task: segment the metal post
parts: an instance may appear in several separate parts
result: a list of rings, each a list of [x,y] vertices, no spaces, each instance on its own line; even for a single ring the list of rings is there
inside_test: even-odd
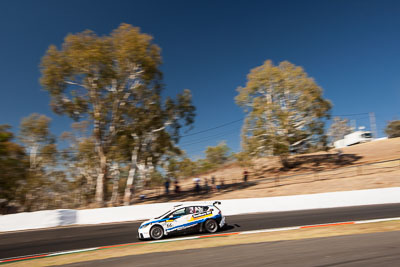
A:
[[[354,119],[352,120],[351,121],[351,126],[353,130],[353,132],[357,131],[357,129],[356,120]]]
[[[371,131],[373,135],[373,138],[378,138],[376,122],[375,116],[374,112],[369,112],[370,124]]]

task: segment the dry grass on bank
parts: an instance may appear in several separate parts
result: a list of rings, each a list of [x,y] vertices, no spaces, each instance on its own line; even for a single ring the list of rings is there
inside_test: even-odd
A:
[[[170,201],[185,201],[215,199],[225,199],[259,197],[278,196],[318,193],[337,191],[357,190],[400,186],[400,161],[396,161],[359,167],[355,166],[400,158],[400,138],[386,139],[348,147],[342,149],[343,154],[340,161],[336,150],[294,156],[291,161],[297,166],[289,170],[283,170],[277,157],[262,158],[255,160],[252,168],[247,168],[250,175],[248,184],[242,183],[243,172],[245,169],[237,164],[230,164],[200,177],[208,179],[209,183],[212,176],[216,177],[218,185],[223,180],[225,187],[221,191],[214,190],[207,193],[193,194],[194,182],[190,179],[185,180],[180,183],[183,193],[176,195],[165,196],[164,191],[162,187],[157,190],[146,190],[139,193],[147,195],[147,199],[143,201],[138,200],[136,204]],[[293,175],[297,176],[285,178]]]

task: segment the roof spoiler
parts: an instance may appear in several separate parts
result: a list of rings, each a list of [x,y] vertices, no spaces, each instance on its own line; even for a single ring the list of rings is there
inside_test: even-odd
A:
[[[215,201],[213,204],[214,206],[217,205],[221,205],[221,202],[219,201]]]

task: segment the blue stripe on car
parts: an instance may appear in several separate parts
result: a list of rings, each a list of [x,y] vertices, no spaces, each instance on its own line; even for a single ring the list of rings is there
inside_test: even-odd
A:
[[[188,226],[193,225],[204,222],[205,221],[208,219],[216,219],[221,217],[221,215],[219,214],[217,215],[216,215],[212,217],[206,218],[199,220],[184,224],[170,228],[167,229],[167,231],[170,231],[174,229]]]
[[[156,223],[158,222],[162,222],[168,220],[172,220],[180,217],[174,217],[172,218],[166,218],[162,219],[149,222],[140,226],[139,229],[141,229],[141,228],[150,224]]]

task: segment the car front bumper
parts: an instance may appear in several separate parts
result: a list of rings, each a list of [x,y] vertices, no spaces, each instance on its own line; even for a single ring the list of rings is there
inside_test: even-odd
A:
[[[151,227],[149,226],[145,228],[138,229],[138,236],[136,236],[140,239],[150,239],[150,234],[149,232]]]

